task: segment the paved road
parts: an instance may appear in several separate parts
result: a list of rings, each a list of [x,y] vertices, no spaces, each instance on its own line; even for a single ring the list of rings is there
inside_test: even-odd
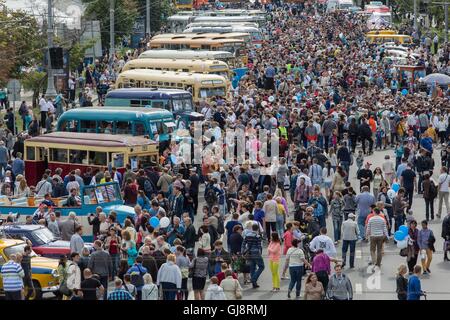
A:
[[[393,299],[397,298],[395,291],[396,287],[395,278],[397,267],[402,263],[406,263],[406,258],[399,256],[399,250],[392,240],[385,247],[381,271],[374,274],[368,264],[370,257],[369,243],[358,242],[356,251],[355,270],[346,269],[345,273],[350,277],[353,285],[355,300],[370,300]],[[430,226],[437,238],[435,254],[430,268],[432,273],[427,276],[422,276],[422,289],[428,292],[428,299],[442,300],[450,298],[450,262],[444,262],[442,252],[443,242],[441,236],[441,220],[431,221]],[[288,280],[281,280],[281,291],[277,293],[269,292],[272,288],[271,275],[267,261],[267,251],[264,250],[266,268],[259,279],[260,288],[254,289],[249,285],[244,286],[243,299],[252,299],[256,300],[267,299],[287,299]],[[425,204],[421,195],[414,195],[413,208],[414,216],[419,222],[425,219]],[[372,163],[372,169],[382,164],[387,153],[393,158],[393,149],[385,151],[376,151],[373,155],[365,158]],[[359,189],[359,182],[356,178],[356,165],[353,165],[350,171],[351,182],[355,189]],[[439,148],[434,151],[436,166],[434,177],[436,181],[440,168]],[[331,217],[327,222],[331,238],[333,234]],[[341,245],[338,245],[337,250],[340,259]],[[201,223],[197,220],[196,227]],[[437,212],[437,198],[435,206]],[[302,297],[304,283],[302,283]],[[285,263],[283,259],[281,264]]]

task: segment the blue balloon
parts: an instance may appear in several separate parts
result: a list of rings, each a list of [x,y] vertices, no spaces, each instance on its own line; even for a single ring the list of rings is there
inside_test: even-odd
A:
[[[406,234],[403,232],[399,230],[394,233],[394,239],[397,241],[401,241],[405,239],[406,238]]]
[[[158,227],[160,222],[159,223],[159,219],[155,216],[151,218],[150,218],[149,222],[150,224],[153,228],[157,228]]]
[[[400,188],[400,185],[397,183],[393,183],[392,185],[392,189],[396,192],[398,192]]]
[[[400,231],[406,234],[407,236],[409,229],[408,231],[408,227],[405,225],[403,225],[399,227],[399,231]]]
[[[403,89],[401,92],[402,95],[404,96],[408,94],[408,90],[407,89]]]

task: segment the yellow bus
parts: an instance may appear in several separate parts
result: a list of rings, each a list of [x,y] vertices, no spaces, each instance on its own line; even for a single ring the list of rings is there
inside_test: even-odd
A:
[[[186,59],[144,59],[135,59],[127,62],[122,69],[122,73],[124,71],[138,69],[147,69],[168,71],[189,72],[195,73],[214,74],[222,76],[228,79],[231,79],[231,73],[228,66],[225,62],[217,60]]]
[[[398,32],[394,30],[390,30],[386,29],[387,30],[375,30],[369,31],[366,35],[366,36],[371,35],[396,35],[397,33]]]
[[[198,39],[180,38],[176,39],[166,38],[162,38],[160,39],[151,39],[149,45],[151,49],[158,49],[181,50],[196,50],[219,51],[227,51],[233,54],[236,58],[240,59],[245,66],[247,62],[247,58],[245,50],[245,41],[238,39]]]
[[[365,36],[367,38],[369,43],[375,43],[379,44],[388,42],[392,42],[402,44],[412,44],[412,37],[408,35],[388,34],[370,34]]]
[[[115,88],[169,88],[186,90],[192,93],[194,102],[198,102],[202,100],[210,100],[212,97],[219,96],[226,98],[228,97],[227,80],[225,77],[217,75],[168,71],[164,71],[145,69],[134,69],[120,73],[115,84]]]
[[[176,9],[180,10],[187,9],[192,10],[193,6],[193,0],[174,0],[174,2]]]

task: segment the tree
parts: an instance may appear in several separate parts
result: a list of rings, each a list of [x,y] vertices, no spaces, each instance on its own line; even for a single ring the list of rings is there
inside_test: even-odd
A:
[[[45,72],[35,70],[31,70],[22,74],[22,84],[25,90],[29,91],[33,91],[33,97],[32,102],[33,108],[36,108],[40,93],[47,85],[47,73]]]
[[[171,6],[171,2],[168,0],[162,0],[158,1],[150,1],[151,10],[150,21],[150,25],[152,33],[160,30],[162,24],[168,16],[173,15],[173,6]],[[146,0],[138,0],[139,15],[145,17],[146,17]]]
[[[8,11],[5,9],[0,11],[0,84],[3,84],[13,77],[20,77],[22,69],[34,66],[37,62],[41,62],[43,58],[43,53],[46,46],[45,38],[35,18],[22,11]],[[4,1],[0,0],[0,8]]]
[[[114,24],[115,28],[115,38],[116,42],[124,36],[131,33],[138,11],[137,9],[136,0],[115,0],[115,16],[114,14],[115,22]],[[94,20],[99,20],[100,22],[102,45],[105,48],[109,48],[110,42],[110,36],[109,32],[110,24],[110,0],[83,0],[87,5],[84,16]]]

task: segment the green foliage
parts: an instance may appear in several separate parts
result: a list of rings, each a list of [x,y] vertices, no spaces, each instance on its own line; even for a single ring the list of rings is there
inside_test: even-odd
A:
[[[22,84],[24,88],[24,90],[29,91],[33,91],[33,106],[34,108],[37,104],[37,99],[39,98],[39,94],[47,85],[47,73],[45,72],[41,72],[34,70],[31,71],[23,73],[21,79]]]
[[[124,36],[131,33],[138,12],[136,4],[136,0],[115,0],[115,36],[116,44]],[[109,33],[110,23],[110,0],[83,0],[87,5],[85,13],[85,16],[90,19],[99,20],[100,22],[102,46],[108,49],[110,42],[110,37]]]
[[[168,0],[160,0],[156,1],[150,1],[151,14],[150,15],[150,24],[152,33],[160,30],[162,23],[166,20],[168,16],[172,15],[174,12],[173,6],[171,6],[171,2]],[[146,0],[137,0],[138,3],[139,13],[140,16],[146,17]]]
[[[82,61],[85,56],[85,53],[87,49],[92,48],[95,44],[97,40],[98,39],[90,39],[90,40],[83,44],[76,42],[70,49],[69,47],[70,61],[70,69],[71,71],[76,70],[81,59]]]
[[[45,36],[42,32],[34,16],[30,16],[26,13],[22,11],[17,11],[11,12],[4,10],[0,10],[0,75],[0,84],[3,84],[11,78],[20,76],[21,69],[31,67],[43,60],[43,50],[46,45]],[[0,8],[4,1],[0,0]]]

